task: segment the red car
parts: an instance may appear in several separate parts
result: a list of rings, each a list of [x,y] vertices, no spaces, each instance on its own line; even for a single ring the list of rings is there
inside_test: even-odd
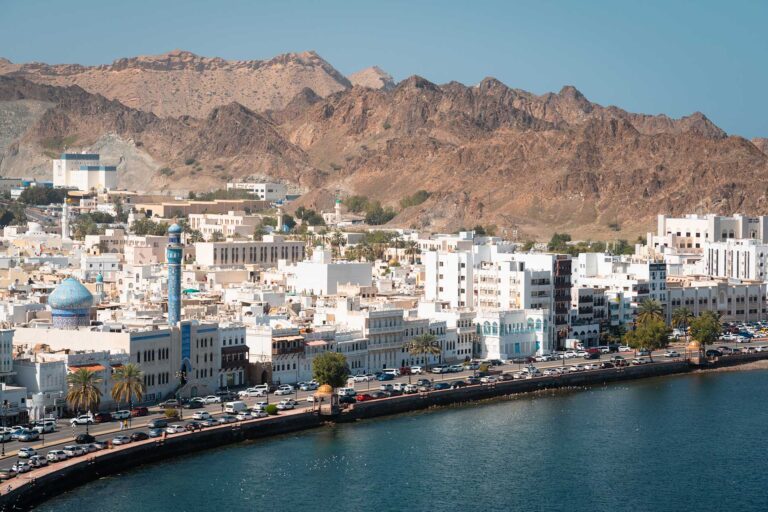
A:
[[[399,370],[400,375],[411,375],[412,373],[411,368],[408,366],[404,366],[403,368],[402,366]]]
[[[356,401],[358,402],[362,402],[371,400],[375,399],[369,394],[365,393],[361,393],[356,396]]]
[[[148,415],[149,412],[147,407],[134,407],[131,411],[131,415],[134,417],[139,417]]]

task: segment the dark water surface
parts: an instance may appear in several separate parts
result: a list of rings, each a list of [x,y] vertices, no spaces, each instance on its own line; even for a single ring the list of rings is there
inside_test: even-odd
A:
[[[145,467],[91,483],[42,505],[37,510],[63,512],[100,510],[117,512],[204,511],[418,511],[601,511],[768,510],[768,370],[689,375],[648,380],[566,393],[561,392],[431,411],[327,428],[218,449]]]

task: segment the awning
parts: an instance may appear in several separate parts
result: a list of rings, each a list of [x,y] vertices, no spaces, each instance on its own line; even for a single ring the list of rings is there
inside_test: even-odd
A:
[[[272,341],[303,341],[304,337],[299,335],[295,335],[293,336],[285,336],[273,337]]]
[[[99,364],[98,364],[93,365],[73,366],[69,366],[69,371],[71,372],[75,372],[81,369],[86,369],[91,371],[94,372],[104,371],[105,367],[104,366]]]
[[[318,346],[324,346],[328,345],[328,342],[321,340],[313,340],[315,341],[311,341],[307,342],[307,346],[313,347]]]

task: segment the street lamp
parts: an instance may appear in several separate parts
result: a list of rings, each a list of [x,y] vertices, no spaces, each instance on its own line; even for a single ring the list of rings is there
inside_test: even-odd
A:
[[[6,429],[5,431],[6,425],[6,419],[8,408],[8,400],[4,399],[2,403],[2,422],[3,428],[2,451],[2,456],[5,456],[5,442]]]

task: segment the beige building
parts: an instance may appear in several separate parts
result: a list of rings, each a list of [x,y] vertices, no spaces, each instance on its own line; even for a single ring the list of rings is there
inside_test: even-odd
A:
[[[283,237],[278,235],[264,236],[263,241],[235,241],[213,242],[201,242],[195,243],[196,258],[197,264],[211,266],[238,266],[247,265],[276,266],[279,260],[285,260],[289,262],[297,262],[303,260],[305,256],[305,242],[295,240],[287,240]]]

